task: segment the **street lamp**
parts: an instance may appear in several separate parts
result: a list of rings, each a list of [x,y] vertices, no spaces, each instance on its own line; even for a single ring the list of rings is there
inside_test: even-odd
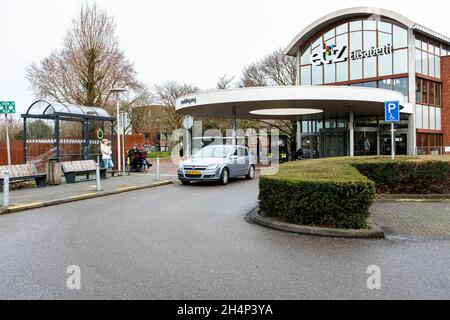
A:
[[[118,169],[118,173],[119,175],[122,170],[121,161],[121,154],[120,150],[121,150],[120,127],[120,123],[119,102],[119,94],[125,92],[126,90],[125,88],[121,87],[111,88],[109,92],[114,93],[116,94],[116,108],[117,124],[116,129],[117,127],[116,133],[117,131],[117,155]],[[125,168],[125,164],[124,162],[124,166]]]

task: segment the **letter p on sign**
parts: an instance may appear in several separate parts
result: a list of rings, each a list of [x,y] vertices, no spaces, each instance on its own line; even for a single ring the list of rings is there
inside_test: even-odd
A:
[[[385,104],[385,121],[388,122],[396,122],[400,121],[400,108],[399,101],[386,101]]]

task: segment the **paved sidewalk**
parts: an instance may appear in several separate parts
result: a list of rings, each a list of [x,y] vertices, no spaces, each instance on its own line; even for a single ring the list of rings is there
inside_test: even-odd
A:
[[[77,177],[80,181],[73,184],[68,184],[64,182],[58,186],[48,186],[44,188],[30,188],[10,191],[10,205],[7,209],[25,209],[31,205],[39,206],[46,203],[63,199],[70,201],[71,198],[74,201],[114,193],[124,192],[152,186],[157,182],[154,170],[151,170],[147,173],[131,173],[130,175],[110,177],[109,173],[107,179],[101,180],[102,192],[96,192],[96,178],[87,180],[83,176]],[[160,178],[160,182],[169,181],[177,177],[175,175],[161,173]],[[0,193],[0,209],[5,208],[1,206],[3,200],[3,193]]]
[[[450,201],[444,201],[376,201],[371,208],[371,217],[376,224],[384,231],[387,238],[396,239],[412,240],[427,239],[435,240],[438,239],[450,239]]]

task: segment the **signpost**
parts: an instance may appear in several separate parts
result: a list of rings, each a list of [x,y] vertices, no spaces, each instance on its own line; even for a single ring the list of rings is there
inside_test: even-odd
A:
[[[191,154],[190,139],[189,131],[192,127],[193,125],[193,117],[189,115],[186,115],[183,120],[183,127],[185,128],[186,132],[186,153],[189,158]]]
[[[15,114],[16,112],[15,102],[13,101],[0,101],[0,114],[4,114],[5,115],[6,135],[7,153],[8,165],[11,165],[10,142],[9,131],[8,119],[7,115],[10,114]]]
[[[400,120],[400,108],[399,101],[386,101],[385,104],[385,121],[391,123],[391,160],[395,160],[395,137],[394,122],[399,122]]]

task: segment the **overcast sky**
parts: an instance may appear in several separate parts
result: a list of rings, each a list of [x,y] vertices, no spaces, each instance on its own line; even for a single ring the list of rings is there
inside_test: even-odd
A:
[[[238,81],[243,67],[280,47],[285,47],[302,29],[315,20],[331,12],[349,7],[362,6],[380,7],[398,12],[416,22],[450,37],[450,26],[448,20],[450,5],[448,1],[430,0],[425,1],[369,0],[308,1],[292,0],[159,0],[97,0],[98,5],[114,17],[117,24],[117,35],[128,59],[134,63],[140,80],[150,86],[170,80],[196,85],[202,89],[214,88],[217,80],[222,74],[235,75]],[[0,30],[0,100],[15,100],[21,113],[35,100],[29,89],[25,74],[25,67],[32,62],[38,62],[52,51],[61,48],[63,38],[81,4],[82,0],[0,0],[1,25]]]

